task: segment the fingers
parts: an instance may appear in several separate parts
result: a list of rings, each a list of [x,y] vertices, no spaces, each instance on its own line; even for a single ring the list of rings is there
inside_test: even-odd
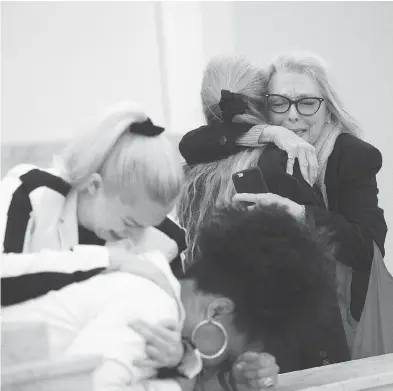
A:
[[[140,360],[134,360],[133,363],[136,366],[140,368],[152,368],[156,369],[162,367],[162,363],[160,361],[149,359],[142,359]]]
[[[310,184],[310,180],[308,168],[309,168],[309,164],[308,157],[305,150],[303,149],[299,151],[298,159],[301,172],[304,179]]]
[[[295,156],[292,154],[288,152],[288,156],[287,163],[286,171],[289,175],[293,175],[293,168],[295,160]]]
[[[147,340],[149,345],[153,345],[155,347],[160,351],[168,351],[168,346],[176,343],[180,343],[179,338],[174,337],[174,332],[164,328],[162,329],[158,327],[149,326],[140,322],[134,322],[128,325]]]
[[[309,173],[310,183],[312,186],[315,182],[317,178],[318,172],[318,162],[315,151],[315,148],[314,148],[308,152],[307,155],[308,160],[309,164]]]
[[[172,321],[166,321],[157,326],[155,325],[151,325],[141,320],[137,320],[129,324],[129,326],[142,335],[148,337],[152,335],[168,341],[179,341],[180,331],[177,324]]]
[[[254,391],[261,391],[259,390],[269,389],[276,386],[278,382],[277,379],[277,375],[273,376],[269,376],[257,379],[251,380],[249,384],[249,386],[250,390]]]
[[[275,357],[267,353],[247,352],[238,357],[238,362],[235,366],[235,371],[241,373],[239,379],[244,378],[248,386],[252,390],[259,390],[272,387],[277,384],[277,376],[279,372],[279,368],[276,362]]]
[[[270,366],[265,368],[248,369],[244,371],[244,375],[247,379],[251,380],[254,379],[258,379],[269,376],[273,376],[277,374],[279,372],[279,368],[277,364],[274,364]]]
[[[233,196],[232,201],[236,203],[245,202],[257,203],[258,201],[258,194],[242,193],[238,193]]]

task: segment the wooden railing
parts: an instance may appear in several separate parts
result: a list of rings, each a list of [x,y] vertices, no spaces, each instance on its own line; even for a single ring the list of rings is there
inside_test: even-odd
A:
[[[1,391],[93,391],[92,374],[101,361],[99,357],[65,357],[50,359],[49,352],[48,334],[45,325],[37,323],[3,323],[1,334],[2,347],[1,352]]]
[[[24,324],[2,324],[2,369],[1,378],[2,382],[1,391],[93,391],[92,374],[101,361],[98,357],[66,357],[53,359],[49,359],[48,338],[45,326],[41,324],[28,323]],[[276,391],[393,391],[393,354],[374,357],[279,375],[279,385]]]

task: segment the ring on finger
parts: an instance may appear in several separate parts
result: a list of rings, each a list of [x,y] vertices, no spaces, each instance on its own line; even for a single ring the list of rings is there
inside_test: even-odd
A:
[[[302,165],[306,167],[309,165],[308,161],[304,161],[303,163],[302,161]]]
[[[288,160],[293,161],[295,159],[294,155],[293,155],[290,153],[288,153]]]
[[[262,387],[267,388],[273,387],[274,385],[274,379],[271,377],[266,377],[264,378],[263,378],[261,383]]]

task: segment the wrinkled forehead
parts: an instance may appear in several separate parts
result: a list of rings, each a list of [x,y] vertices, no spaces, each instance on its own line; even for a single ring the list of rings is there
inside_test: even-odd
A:
[[[322,95],[321,91],[317,82],[310,76],[306,74],[302,73],[283,71],[277,71],[272,77],[269,83],[268,87],[269,93],[273,94],[277,94],[286,96],[292,99],[298,99],[309,96],[321,97]]]

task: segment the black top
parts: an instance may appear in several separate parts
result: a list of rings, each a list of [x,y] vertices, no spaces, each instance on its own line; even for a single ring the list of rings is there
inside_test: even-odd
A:
[[[376,176],[382,165],[382,156],[378,149],[366,142],[352,135],[345,133],[338,136],[333,150],[328,160],[325,179],[329,210],[322,205],[314,205],[302,201],[293,194],[289,194],[287,189],[283,189],[281,181],[276,182],[273,177],[268,184],[272,192],[289,198],[301,204],[306,205],[307,214],[313,216],[318,225],[332,228],[333,239],[337,244],[337,250],[336,259],[341,263],[353,268],[351,288],[351,311],[354,318],[359,321],[364,304],[368,285],[370,269],[373,257],[373,240],[377,244],[383,255],[387,228],[382,209],[378,205]],[[201,163],[219,159],[237,152],[241,147],[235,145],[235,141],[233,137],[222,138],[226,133],[226,124],[215,125],[213,130],[206,126],[187,133],[180,142],[180,150],[184,158],[193,161],[195,152],[192,152],[196,143]],[[265,180],[269,176],[277,177],[280,173],[276,170],[270,171],[275,165],[266,157],[262,157],[269,169],[264,171]],[[280,165],[285,169],[287,158],[287,153],[281,150],[280,159]],[[298,164],[294,166],[294,176],[301,183],[301,176]],[[203,140],[210,140],[207,154],[203,154]],[[238,128],[239,135],[244,132],[244,124]],[[238,124],[231,124],[234,129]],[[315,189],[318,194],[320,189]],[[248,124],[249,129],[253,126]]]
[[[353,268],[351,291],[351,312],[354,319],[359,320],[363,309],[368,286],[371,265],[373,258],[373,240],[384,255],[384,247],[387,231],[387,227],[383,211],[378,205],[378,190],[376,176],[382,165],[382,156],[378,149],[354,136],[349,134],[341,134],[337,139],[334,149],[328,160],[325,178],[325,182],[329,207],[329,212],[320,208],[308,207],[308,211],[312,212],[318,224],[333,227],[333,239],[338,245],[336,258],[343,264]]]
[[[265,345],[265,350],[275,356],[282,372],[286,372],[324,365],[324,364],[342,362],[350,359],[349,352],[343,327],[340,312],[336,298],[331,299],[335,303],[329,311],[330,320],[323,324],[319,324],[313,329],[312,333],[302,336],[301,340],[291,340],[275,341],[273,346],[269,340]],[[319,209],[324,208],[323,200],[319,192],[315,191],[302,176],[298,162],[295,163],[293,176],[286,173],[287,154],[274,145],[269,143],[265,148],[258,161],[258,165],[262,172],[267,186],[270,192],[283,196],[308,207]],[[192,150],[192,135],[188,134],[182,139],[183,152]],[[202,156],[199,160],[204,162],[211,161],[213,157],[214,146],[210,146],[209,153]],[[231,155],[228,151],[235,151],[231,149],[219,152],[220,157]],[[218,149],[223,148],[227,143],[213,143]],[[221,133],[217,133],[217,137],[222,137]],[[204,133],[207,128],[200,128]],[[197,135],[198,130],[192,132]],[[336,267],[332,264],[332,270]],[[194,153],[191,158],[194,159]]]

